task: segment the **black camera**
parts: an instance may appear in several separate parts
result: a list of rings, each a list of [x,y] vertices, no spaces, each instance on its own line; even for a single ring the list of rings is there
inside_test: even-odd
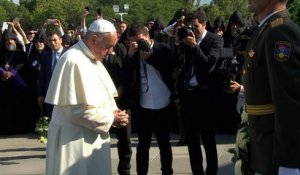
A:
[[[228,89],[230,86],[230,81],[233,80],[234,80],[234,76],[238,73],[239,68],[239,64],[235,58],[231,58],[233,59],[227,59],[223,60],[221,67],[218,68],[218,70],[216,70],[217,75],[216,79],[216,83],[217,83],[220,89]]]
[[[139,39],[137,43],[138,45],[138,50],[145,51],[145,52],[149,52],[150,51],[150,47],[149,43],[145,40],[144,39],[140,39],[140,41]]]
[[[194,31],[192,30],[194,29],[190,26],[184,26],[182,27],[177,30],[177,34],[178,38],[182,40],[183,39],[189,36],[190,32]]]
[[[230,81],[235,79],[235,75],[237,75],[239,71],[240,65],[241,64],[237,61],[235,55],[234,57],[234,53],[233,48],[222,48],[219,50],[220,56],[217,62],[213,71],[212,70],[212,74],[214,78],[214,83],[213,81],[214,87],[216,87],[218,89],[223,89],[221,90],[228,89],[230,86]]]
[[[89,11],[89,6],[85,6],[84,8],[88,13]]]
[[[97,10],[96,8],[96,13],[98,16],[102,16],[102,12],[100,8],[98,8]]]

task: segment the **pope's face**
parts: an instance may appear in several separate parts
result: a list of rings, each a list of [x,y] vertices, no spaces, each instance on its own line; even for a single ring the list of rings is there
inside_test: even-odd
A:
[[[116,32],[112,32],[107,34],[98,36],[97,37],[95,44],[94,55],[96,58],[101,60],[105,58],[110,54],[112,54],[113,50],[113,48],[116,44],[118,39],[117,37],[117,33]]]

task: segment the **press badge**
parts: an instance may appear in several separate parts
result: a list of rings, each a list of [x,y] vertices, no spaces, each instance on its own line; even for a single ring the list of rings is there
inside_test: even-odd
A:
[[[35,60],[32,64],[32,66],[36,67],[36,66],[38,63],[39,62]]]

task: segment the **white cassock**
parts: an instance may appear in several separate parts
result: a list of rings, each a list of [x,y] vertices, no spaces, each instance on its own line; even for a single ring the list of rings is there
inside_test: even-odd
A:
[[[110,137],[108,132],[114,120],[113,111],[117,109],[114,97],[117,96],[117,91],[108,73],[100,61],[96,61],[94,57],[83,41],[80,41],[68,50],[61,58],[57,64],[52,76],[46,97],[45,102],[54,105],[51,121],[49,125],[46,161],[46,175],[112,175],[111,167]]]

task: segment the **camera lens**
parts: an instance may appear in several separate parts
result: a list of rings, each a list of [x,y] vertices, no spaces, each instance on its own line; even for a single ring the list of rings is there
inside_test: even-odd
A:
[[[141,39],[139,40],[138,41],[138,49],[142,51],[149,52],[150,50],[150,46],[146,40],[142,39]]]
[[[189,36],[189,34],[192,30],[193,29],[189,26],[186,26],[179,28],[177,32],[177,37],[178,35],[179,39],[183,39]]]

